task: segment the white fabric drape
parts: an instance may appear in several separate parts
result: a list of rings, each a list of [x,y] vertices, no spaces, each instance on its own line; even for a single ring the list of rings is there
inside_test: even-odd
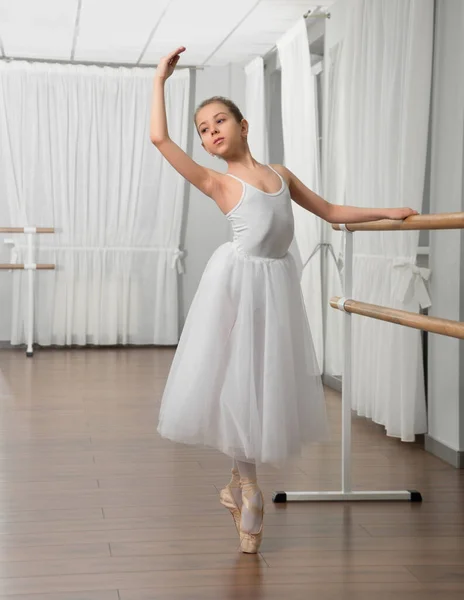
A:
[[[305,185],[317,193],[321,193],[320,159],[319,154],[317,104],[315,78],[312,73],[309,46],[305,19],[301,18],[277,43],[278,52],[281,65],[282,85],[282,118],[285,164]],[[295,229],[295,237],[304,267],[301,279],[301,285],[319,366],[322,372],[323,366],[323,349],[321,264],[319,252],[315,254],[312,259],[307,262],[321,241],[321,222],[319,218],[294,203]]]
[[[257,161],[263,164],[267,164],[269,160],[268,141],[266,122],[265,90],[264,73],[264,61],[262,57],[257,57],[245,67],[246,84],[245,95],[246,99],[245,104],[245,117],[249,124],[248,142],[252,154]]]
[[[430,99],[433,32],[433,0],[351,0],[347,26],[340,58],[345,118],[343,132],[346,174],[346,204],[370,207],[409,206],[420,211],[423,197]],[[359,415],[367,416],[385,427],[388,434],[411,442],[416,434],[426,432],[426,417],[420,332],[367,318],[353,316],[353,407]],[[423,281],[429,275],[415,267],[419,232],[363,232],[355,234],[353,298],[362,301],[417,312],[421,301],[424,308],[429,304]]]
[[[55,226],[60,233],[38,238],[36,261],[56,263],[57,271],[36,273],[34,341],[42,345],[95,344],[175,344],[178,340],[178,272],[181,268],[179,247],[184,198],[184,181],[154,148],[149,139],[149,116],[153,70],[14,63],[0,65],[0,195],[4,200],[0,205],[1,224]],[[168,80],[166,100],[171,137],[184,148],[187,144],[189,83],[189,70],[181,70]],[[25,341],[24,329],[27,316],[25,304],[26,274],[18,272],[14,275],[11,343],[18,344]],[[12,259],[22,262],[25,254],[24,241],[18,236]]]

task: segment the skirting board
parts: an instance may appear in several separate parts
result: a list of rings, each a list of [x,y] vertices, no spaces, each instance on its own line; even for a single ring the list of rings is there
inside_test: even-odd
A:
[[[341,377],[338,377],[326,374],[323,374],[322,379],[324,385],[341,393],[342,391],[342,382]]]
[[[428,452],[436,456],[447,463],[458,469],[464,469],[464,451],[453,450],[441,442],[438,441],[426,434],[425,436],[424,449]]]
[[[424,437],[424,441],[423,446],[426,451],[436,456],[447,463],[458,469],[464,469],[464,451],[457,451],[450,448],[426,434]],[[341,393],[342,389],[342,382],[341,377],[336,377],[325,374],[321,377],[324,385]]]

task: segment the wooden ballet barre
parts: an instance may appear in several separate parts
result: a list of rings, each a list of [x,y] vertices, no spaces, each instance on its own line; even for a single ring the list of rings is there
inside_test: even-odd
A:
[[[404,220],[389,220],[387,219],[362,223],[352,223],[345,225],[337,224],[333,224],[332,228],[339,231],[346,229],[349,231],[387,231],[410,230],[437,230],[460,229],[464,229],[464,212],[458,212],[454,213],[447,213],[420,215],[411,216]]]
[[[27,228],[21,227],[0,227],[0,233],[7,233],[18,234],[27,233],[48,234],[55,233],[55,227],[35,227]]]
[[[22,263],[6,263],[4,264],[0,264],[0,270],[31,270],[29,269],[36,270],[53,270],[57,267],[53,264],[37,264],[33,263],[30,265]]]
[[[464,212],[421,215],[414,215],[402,220],[391,220],[387,219],[362,223],[332,224],[333,229],[347,232],[344,238],[345,250],[344,254],[345,262],[343,282],[343,298],[332,298],[329,305],[344,312],[344,350],[342,377],[342,441],[341,490],[333,491],[276,491],[273,495],[273,502],[356,501],[399,501],[420,502],[423,498],[417,490],[386,490],[382,491],[370,490],[361,491],[352,489],[351,465],[352,461],[351,440],[352,398],[353,394],[352,383],[352,358],[351,347],[353,338],[351,313],[369,317],[425,331],[455,338],[464,339],[464,323],[358,302],[350,299],[353,293],[353,270],[354,236],[348,234],[357,231],[443,230],[464,229]]]
[[[332,307],[342,311],[380,320],[408,327],[455,338],[464,339],[464,322],[461,322],[423,315],[406,311],[360,302],[348,299],[343,302],[340,297],[334,297],[329,301]]]

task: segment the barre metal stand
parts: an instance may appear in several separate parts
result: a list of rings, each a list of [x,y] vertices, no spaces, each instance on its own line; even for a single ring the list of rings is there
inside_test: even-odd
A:
[[[34,271],[39,270],[51,270],[55,269],[55,265],[51,264],[36,264],[34,261],[34,250],[33,237],[35,234],[50,233],[55,233],[55,228],[35,227],[26,227],[22,228],[12,227],[0,227],[0,233],[10,233],[14,234],[21,233],[26,235],[27,245],[27,261],[23,264],[4,264],[0,265],[0,270],[24,270],[28,271],[27,278],[28,283],[27,288],[27,324],[26,341],[27,345],[26,352],[27,357],[33,357],[33,341],[34,319]],[[10,240],[5,240],[5,243],[14,243]]]
[[[352,297],[353,275],[353,234],[343,225],[339,225],[345,232],[345,247],[344,296],[339,302],[339,308],[344,311],[344,343],[345,347],[342,386],[342,489],[338,491],[303,491],[299,492],[275,491],[272,498],[274,503],[299,502],[344,501],[398,501],[421,502],[423,496],[417,491],[410,490],[388,491],[353,491],[351,477],[351,418],[352,396],[351,360],[352,328],[351,314],[344,310],[344,303]]]

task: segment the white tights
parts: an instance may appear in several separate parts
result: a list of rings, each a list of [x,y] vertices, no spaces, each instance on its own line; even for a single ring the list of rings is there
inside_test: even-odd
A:
[[[233,460],[233,468],[237,469],[240,475],[240,479],[246,479],[256,483],[257,480],[256,464],[242,461]]]
[[[241,528],[248,533],[258,533],[262,522],[262,516],[261,512],[263,507],[262,495],[257,485],[257,479],[256,464],[247,462],[234,460],[233,465],[233,469],[237,469],[242,483],[242,489],[238,488],[233,490],[235,499],[242,512],[241,523]],[[249,505],[253,510],[248,510],[245,504],[242,503],[242,496],[246,497]]]

